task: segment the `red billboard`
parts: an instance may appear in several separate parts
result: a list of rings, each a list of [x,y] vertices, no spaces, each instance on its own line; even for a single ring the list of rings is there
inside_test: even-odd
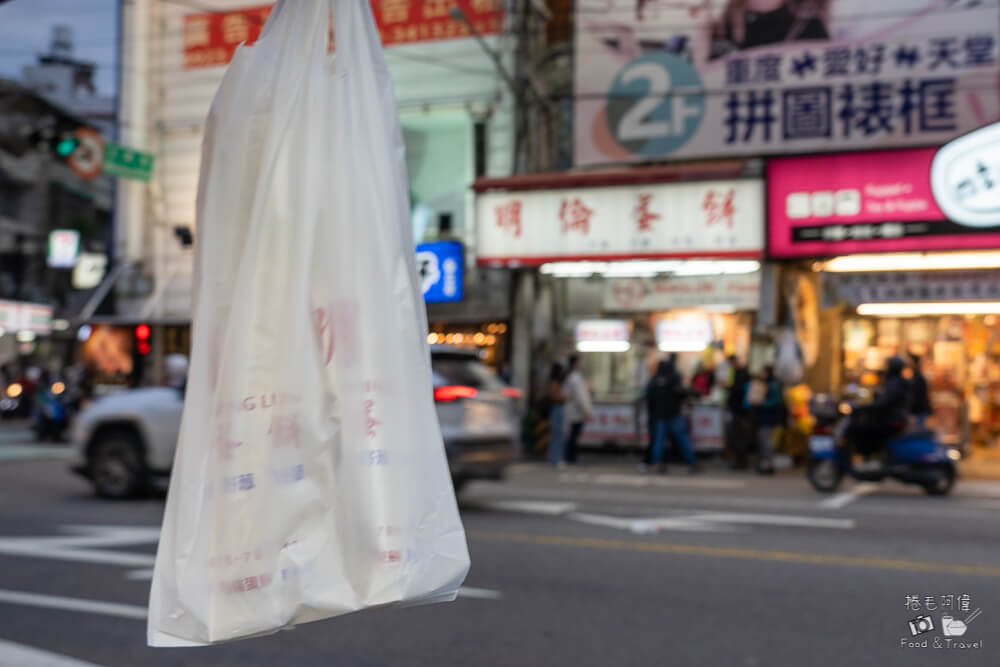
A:
[[[503,14],[498,0],[371,0],[375,20],[384,45],[388,46],[458,38],[470,36],[467,26],[451,17],[449,11],[456,7],[462,10],[476,31],[486,36],[503,32]],[[184,69],[190,69],[226,65],[231,59],[240,43],[253,44],[259,36],[273,5],[264,5],[255,7],[213,12],[189,14],[184,17]]]

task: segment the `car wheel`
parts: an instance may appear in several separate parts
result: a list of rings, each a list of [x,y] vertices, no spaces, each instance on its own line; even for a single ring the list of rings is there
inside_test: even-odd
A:
[[[98,495],[108,498],[120,499],[142,495],[147,489],[147,477],[138,439],[134,434],[124,430],[116,430],[99,434],[91,450],[89,458],[89,468],[91,480]]]

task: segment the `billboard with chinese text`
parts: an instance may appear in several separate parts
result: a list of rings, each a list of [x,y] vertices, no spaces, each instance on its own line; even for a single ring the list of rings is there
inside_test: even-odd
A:
[[[931,190],[931,166],[936,152],[934,148],[887,151],[770,159],[768,166],[768,255],[777,259],[823,257],[859,253],[978,249],[1000,247],[1000,225],[989,227],[968,226],[949,220],[937,204]]]
[[[719,156],[796,153],[941,144],[955,136],[1000,118],[998,51],[999,0],[620,0],[581,0],[577,4],[575,55],[575,161],[581,165]]]
[[[549,261],[703,257],[760,257],[763,244],[763,184],[755,179],[685,183],[639,185],[517,192],[488,192],[479,196],[477,203],[477,261],[482,264],[515,265],[538,265]]]
[[[471,24],[480,34],[491,35],[503,32],[503,17],[498,0],[371,0],[375,20],[385,46],[451,39],[470,36],[468,27],[449,16],[449,10],[456,6],[462,9]],[[231,60],[238,45],[244,42],[251,44],[256,42],[274,4],[258,6],[187,14],[184,18],[184,68],[189,69],[225,65]]]

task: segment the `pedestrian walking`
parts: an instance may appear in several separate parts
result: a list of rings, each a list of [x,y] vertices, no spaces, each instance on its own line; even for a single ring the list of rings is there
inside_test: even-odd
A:
[[[647,399],[650,411],[650,418],[654,420],[652,462],[661,473],[666,471],[666,442],[669,437],[681,448],[681,452],[692,473],[700,471],[695,457],[682,412],[687,396],[682,379],[676,367],[676,355],[672,354],[667,359],[660,362],[656,373],[647,386]]]
[[[747,392],[746,405],[751,408],[756,429],[758,456],[757,470],[761,474],[773,474],[774,470],[773,460],[775,435],[784,418],[784,405],[781,386],[776,377],[773,366],[767,366],[759,378],[751,382]]]
[[[576,464],[578,457],[578,442],[586,422],[592,418],[593,408],[590,392],[580,369],[581,360],[576,354],[569,357],[569,372],[565,382],[565,388],[567,396],[566,413],[566,422],[569,426],[569,435],[566,446],[565,459],[567,463]]]
[[[552,365],[546,389],[545,399],[548,415],[550,438],[549,436],[548,459],[551,464],[557,466],[565,466],[565,406],[568,397],[565,388],[565,372],[562,364],[556,363]]]

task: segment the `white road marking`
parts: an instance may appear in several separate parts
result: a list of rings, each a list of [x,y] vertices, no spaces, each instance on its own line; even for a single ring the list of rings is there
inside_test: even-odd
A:
[[[139,569],[127,572],[125,576],[126,580],[141,581],[151,581],[154,573],[153,569]]]
[[[871,493],[878,489],[879,485],[868,483],[862,483],[855,486],[848,491],[837,494],[820,502],[819,507],[823,509],[840,509],[857,500],[862,497]]]
[[[698,521],[717,522],[727,524],[740,524],[761,525],[849,530],[856,527],[855,521],[851,519],[833,519],[818,517],[744,513],[704,513],[686,517],[691,520]]]
[[[499,500],[484,503],[484,507],[497,510],[551,516],[560,516],[572,511],[577,507],[577,503],[569,502],[535,501],[527,500],[523,501],[517,500]]]
[[[855,521],[850,519],[833,519],[818,517],[744,513],[724,513],[702,512],[695,510],[693,514],[680,514],[671,517],[653,518],[640,517],[636,518],[609,516],[585,513],[573,513],[566,515],[569,519],[592,525],[597,525],[625,530],[639,534],[648,534],[671,530],[676,531],[701,532],[738,532],[743,525],[760,525],[825,529],[849,530],[855,528]]]
[[[747,486],[747,481],[742,479],[724,479],[701,477],[689,477],[681,478],[666,476],[627,474],[608,474],[596,474],[592,478],[593,483],[603,485],[653,486],[660,487],[722,489],[739,489]]]
[[[458,590],[458,597],[474,599],[484,599],[497,600],[502,599],[503,595],[500,591],[491,589],[479,588],[463,586]]]
[[[679,518],[654,518],[646,519],[624,518],[582,513],[572,513],[567,518],[583,523],[627,530],[637,534],[651,534],[668,530],[695,532],[737,532],[737,528],[721,525],[695,521],[687,517]]]
[[[955,495],[969,497],[996,497],[1000,498],[1000,483],[985,481],[960,481],[955,488]]]
[[[71,457],[72,453],[68,447],[55,447],[43,445],[0,445],[0,462],[13,461],[23,461],[35,459],[67,459]]]
[[[61,655],[14,643],[0,640],[0,667],[100,667],[93,663],[85,662]]]
[[[148,610],[144,607],[92,600],[71,598],[6,590],[0,590],[0,603],[7,603],[70,611],[76,611],[106,615],[138,620],[145,620]]]
[[[66,531],[76,535],[52,536],[8,537],[0,538],[0,554],[121,566],[136,568],[151,566],[156,559],[153,555],[121,551],[113,551],[93,547],[128,546],[157,543],[160,533],[159,528],[143,526],[84,526],[65,526]]]

